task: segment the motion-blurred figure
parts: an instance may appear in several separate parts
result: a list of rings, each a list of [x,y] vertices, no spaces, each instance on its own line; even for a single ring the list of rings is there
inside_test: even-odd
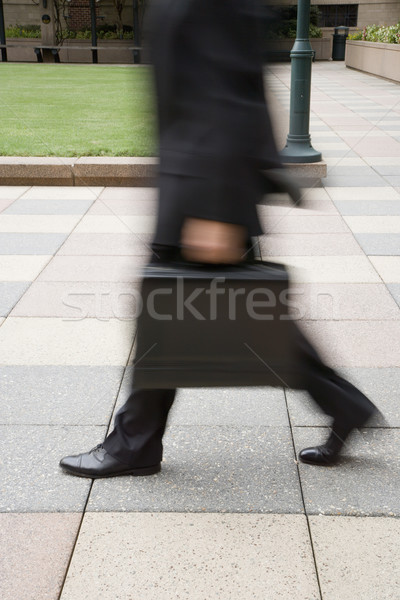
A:
[[[260,172],[281,167],[274,141],[264,95],[262,63],[259,35],[259,7],[253,0],[155,0],[151,16],[151,32],[159,117],[160,158],[159,211],[151,262],[174,260],[178,256],[190,261],[209,263],[233,263],[252,259],[251,238],[262,233],[256,210],[266,188],[273,189],[274,183]],[[95,478],[128,474],[147,475],[158,472],[161,468],[163,435],[176,390],[134,390],[116,416],[114,429],[104,442],[89,452],[64,458],[60,464],[68,473]],[[345,441],[353,429],[366,423],[377,409],[362,393],[324,364],[307,340],[298,331],[298,343],[301,355],[299,366],[303,372],[304,386],[321,409],[333,418],[331,434],[325,444],[303,450],[299,459],[312,464],[327,465],[335,461]]]

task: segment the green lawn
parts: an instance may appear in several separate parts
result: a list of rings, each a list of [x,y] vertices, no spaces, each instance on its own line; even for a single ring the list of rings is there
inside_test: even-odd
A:
[[[0,67],[0,155],[7,156],[152,156],[156,153],[154,101],[151,91],[152,79],[150,69],[118,66],[87,65],[20,64],[2,63]]]

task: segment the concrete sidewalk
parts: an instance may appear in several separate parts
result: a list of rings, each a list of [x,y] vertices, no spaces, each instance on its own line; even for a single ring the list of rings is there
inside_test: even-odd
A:
[[[280,389],[181,390],[173,410],[166,435],[163,472],[143,479],[128,477],[94,481],[64,475],[57,461],[66,454],[87,450],[104,439],[114,413],[128,395],[133,334],[131,292],[137,288],[139,271],[147,258],[156,209],[156,191],[150,188],[0,186],[0,379],[1,401],[0,597],[4,600],[174,600],[248,600],[383,600],[400,598],[400,429],[400,85],[348,70],[339,63],[315,63],[313,75],[312,137],[328,164],[328,176],[321,187],[304,189],[304,207],[298,210],[283,204],[259,208],[268,235],[260,240],[262,256],[291,264],[298,293],[298,308],[305,331],[320,342],[323,351],[376,402],[388,420],[388,428],[358,431],[346,447],[346,455],[338,466],[324,469],[296,463],[298,450],[325,439],[327,420],[313,411],[306,394]],[[288,106],[290,69],[286,64],[272,67],[270,86],[281,106]]]

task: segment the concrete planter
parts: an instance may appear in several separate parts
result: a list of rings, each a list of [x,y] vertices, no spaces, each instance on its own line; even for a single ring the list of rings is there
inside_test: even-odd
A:
[[[34,47],[43,43],[40,38],[32,39],[34,38],[7,38],[6,42],[12,46],[7,49],[7,57],[8,61],[13,62],[37,62],[36,56],[34,52]],[[12,47],[15,45],[17,47]]]
[[[351,40],[347,40],[346,45],[346,54],[345,59],[347,67],[359,70],[368,73],[379,76],[398,82],[400,82],[400,44],[389,44]]]
[[[315,60],[329,60],[331,57],[331,42],[330,38],[326,38],[313,38],[310,40],[312,48],[316,52]],[[281,40],[276,40],[272,42],[267,42],[265,46],[266,51],[270,52],[282,53],[281,60],[289,60],[289,54],[294,44],[295,39],[283,39]],[[276,58],[279,59],[278,53]]]
[[[100,49],[98,51],[98,59],[99,63],[118,64],[133,63],[133,53],[129,48],[134,46],[134,40],[117,40],[98,40],[98,45]],[[79,40],[74,39],[65,41],[59,54],[61,62],[74,63],[92,63],[92,53],[89,49],[91,46],[91,40]],[[88,50],[79,50],[74,48],[88,46]]]
[[[98,59],[99,63],[119,64],[133,63],[133,53],[129,48],[134,46],[133,40],[98,40]],[[7,38],[7,44],[16,46],[7,49],[7,57],[10,62],[38,62],[34,51],[34,47],[42,45],[41,39],[23,38]],[[92,63],[92,54],[89,48],[91,47],[91,40],[65,40],[59,54],[61,62],[66,63]],[[76,48],[78,47],[86,47],[82,50]]]

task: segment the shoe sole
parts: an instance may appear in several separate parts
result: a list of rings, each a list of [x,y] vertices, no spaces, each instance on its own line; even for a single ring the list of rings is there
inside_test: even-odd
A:
[[[66,472],[75,476],[94,479],[107,478],[121,476],[129,475],[134,476],[147,476],[155,474],[161,471],[161,464],[142,468],[137,468],[119,472],[106,474],[93,474],[79,472],[69,468],[62,466],[62,469]]]
[[[298,460],[304,464],[315,466],[324,467],[329,467],[334,466],[339,462],[339,458],[336,459],[332,461],[326,462],[316,462],[305,460],[301,458]]]

